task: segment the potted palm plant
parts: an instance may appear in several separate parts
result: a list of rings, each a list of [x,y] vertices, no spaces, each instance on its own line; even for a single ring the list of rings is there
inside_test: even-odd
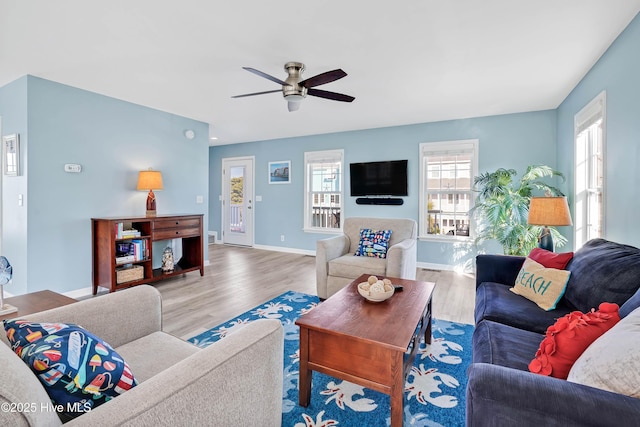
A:
[[[563,196],[562,192],[557,188],[541,180],[542,178],[561,177],[564,181],[564,175],[545,165],[530,165],[519,181],[514,181],[517,173],[514,169],[508,169],[500,168],[493,172],[488,172],[474,178],[474,190],[478,192],[475,203],[471,211],[476,221],[476,243],[491,239],[497,240],[503,247],[504,255],[526,255],[536,246],[542,227],[527,224],[530,200],[535,189],[552,196]],[[567,241],[555,228],[551,228],[552,237],[557,246],[563,246]]]

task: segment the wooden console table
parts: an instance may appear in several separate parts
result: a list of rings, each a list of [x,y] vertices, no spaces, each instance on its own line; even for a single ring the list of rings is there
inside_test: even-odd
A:
[[[18,308],[18,312],[11,313],[0,316],[0,320],[18,318],[30,314],[55,308],[77,302],[75,299],[65,296],[49,290],[44,290],[12,297],[5,298],[5,302]]]
[[[194,215],[165,215],[153,217],[92,218],[92,251],[93,295],[97,293],[98,286],[105,288],[112,292],[124,288],[141,284],[146,284],[194,271],[199,270],[202,277],[204,275],[203,238],[203,213]],[[164,273],[161,268],[154,269],[152,265],[153,255],[153,242],[181,238],[182,248],[182,258],[174,262],[174,271]],[[143,249],[134,260],[123,265],[118,264],[116,260],[116,244],[134,243]],[[138,231],[138,236],[120,236],[117,231],[128,228]],[[126,268],[138,273],[132,278],[127,274]]]

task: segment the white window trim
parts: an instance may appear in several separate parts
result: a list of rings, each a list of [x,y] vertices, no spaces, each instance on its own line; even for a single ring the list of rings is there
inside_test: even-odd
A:
[[[336,161],[338,157],[341,165],[340,176],[341,174],[340,185],[340,199],[341,217],[345,219],[344,212],[345,208],[344,187],[344,181],[345,177],[344,172],[345,167],[344,162],[344,149],[337,149],[335,150],[329,150],[306,152],[304,154],[304,206],[303,231],[311,233],[334,234],[342,234],[343,219],[340,222],[340,228],[331,228],[313,227],[310,223],[310,216],[311,216],[309,199],[309,177],[308,164],[312,161],[316,162],[325,160]]]
[[[606,110],[606,91],[602,91],[574,116],[574,163],[573,167],[574,175],[574,194],[573,208],[574,216],[581,214],[587,215],[585,212],[578,212],[577,208],[578,198],[577,196],[578,192],[577,181],[575,174],[578,161],[577,154],[577,138],[580,133],[594,123],[596,117],[602,116],[602,154],[603,158],[602,171],[603,175],[602,192],[602,199],[603,209],[602,213],[601,236],[606,236],[606,199],[607,195],[606,186],[607,182],[606,163],[606,127],[607,123]],[[574,227],[574,250],[579,248],[575,247],[577,242],[584,240],[584,236],[579,239],[577,227]],[[578,218],[574,218],[575,223]]]
[[[470,225],[469,236],[456,236],[432,235],[425,232],[426,213],[425,186],[426,171],[424,166],[423,155],[424,151],[441,151],[444,153],[451,151],[456,151],[465,150],[471,148],[474,154],[472,158],[470,176],[472,187],[474,178],[478,174],[479,139],[469,139],[467,140],[460,140],[429,142],[420,143],[419,148],[420,175],[419,190],[419,216],[418,239],[422,241],[455,242],[463,241],[467,242],[475,239],[475,229],[473,221],[470,220]],[[469,202],[472,208],[475,204],[475,193],[472,188],[470,195],[471,198]]]

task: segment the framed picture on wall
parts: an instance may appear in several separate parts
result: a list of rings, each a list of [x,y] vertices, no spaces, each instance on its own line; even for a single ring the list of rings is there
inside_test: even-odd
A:
[[[8,176],[18,176],[20,172],[19,167],[20,163],[19,134],[11,134],[3,137],[3,166],[4,174]]]
[[[287,184],[291,183],[291,177],[290,173],[291,169],[291,161],[277,161],[275,162],[269,162],[268,166],[269,176],[269,184]]]

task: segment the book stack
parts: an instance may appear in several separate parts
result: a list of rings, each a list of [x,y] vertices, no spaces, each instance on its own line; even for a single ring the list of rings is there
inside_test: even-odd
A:
[[[136,239],[128,242],[120,242],[116,243],[116,264],[119,265],[141,261],[148,258],[149,253],[146,239]]]
[[[132,228],[126,229],[124,229],[124,223],[116,223],[115,226],[115,235],[116,239],[125,239],[129,238],[140,237],[142,233],[138,230]]]

